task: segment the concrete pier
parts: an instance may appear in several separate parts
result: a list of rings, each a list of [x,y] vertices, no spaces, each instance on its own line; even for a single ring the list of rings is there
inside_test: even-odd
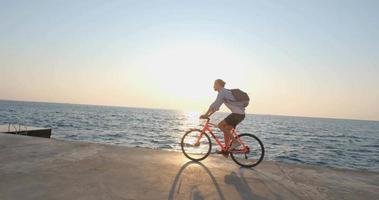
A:
[[[4,134],[0,134],[0,199],[4,200],[13,199],[175,199],[286,199],[294,200],[299,199],[379,199],[379,173],[336,169],[312,166],[295,165],[266,161],[254,169],[241,168],[229,160],[217,155],[212,155],[201,163],[189,162],[180,152],[174,152],[91,143],[63,141],[51,139]]]

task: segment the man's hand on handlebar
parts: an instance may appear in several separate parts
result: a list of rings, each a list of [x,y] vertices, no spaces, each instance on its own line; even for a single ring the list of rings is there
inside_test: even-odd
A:
[[[208,116],[204,114],[200,116],[200,119],[209,119],[209,116]]]

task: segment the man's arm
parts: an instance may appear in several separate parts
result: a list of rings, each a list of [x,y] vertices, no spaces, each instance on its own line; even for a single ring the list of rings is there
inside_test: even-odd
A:
[[[211,116],[214,112],[215,112],[217,111],[211,108],[209,108],[207,112],[205,114],[201,115],[201,118],[207,118]]]
[[[223,103],[223,99],[224,99],[223,93],[219,92],[216,99],[211,105],[208,110],[205,114],[201,115],[201,118],[206,118],[210,116],[218,110],[219,110],[219,109]]]

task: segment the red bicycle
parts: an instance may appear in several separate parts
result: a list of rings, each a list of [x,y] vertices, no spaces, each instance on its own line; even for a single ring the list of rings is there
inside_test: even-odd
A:
[[[230,153],[230,155],[234,162],[241,166],[246,167],[252,167],[256,166],[263,160],[265,151],[263,144],[258,137],[252,134],[238,134],[235,129],[230,130],[233,135],[242,145],[239,147],[230,151],[230,144],[226,145],[221,143],[220,141],[212,131],[210,127],[217,127],[215,124],[211,123],[209,118],[208,118],[202,129],[191,129],[184,134],[181,141],[181,147],[183,152],[185,156],[191,160],[196,161],[200,161],[208,157],[211,152],[212,148],[212,144],[210,138],[208,134],[212,135],[217,144],[221,149]]]

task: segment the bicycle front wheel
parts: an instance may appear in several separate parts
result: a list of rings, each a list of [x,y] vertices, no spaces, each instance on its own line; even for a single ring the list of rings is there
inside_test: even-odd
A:
[[[256,166],[263,160],[265,151],[263,144],[260,140],[259,138],[254,135],[250,134],[242,134],[238,136],[240,141],[245,144],[234,150],[230,153],[232,158],[234,162],[241,166],[246,167],[254,167]],[[245,145],[246,149],[244,150],[243,151]]]
[[[204,159],[210,155],[212,145],[209,137],[206,133],[202,133],[201,130],[195,129],[193,130],[187,131],[182,138],[181,143],[181,145],[182,151],[185,156],[191,160],[196,161],[200,161]]]

